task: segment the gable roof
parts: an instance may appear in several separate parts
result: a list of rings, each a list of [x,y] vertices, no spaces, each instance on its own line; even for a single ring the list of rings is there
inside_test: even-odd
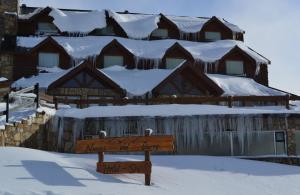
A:
[[[190,63],[185,61],[171,72],[167,77],[154,88],[152,89],[152,93],[156,93],[173,78],[177,75],[186,70],[191,70],[190,73],[195,75],[195,78],[197,78],[199,82],[193,82],[194,85],[197,85],[198,88],[203,89],[203,86],[199,85],[203,83],[206,85],[205,88],[208,91],[212,94],[216,96],[220,96],[222,95],[224,91],[215,83],[204,74],[197,71],[192,67]]]
[[[221,40],[213,42],[197,42],[177,40],[170,39],[162,40],[149,41],[141,40],[135,40],[111,36],[103,36],[71,37],[53,36],[52,38],[64,48],[67,53],[74,58],[81,59],[85,58],[89,56],[94,56],[98,55],[105,46],[115,39],[129,51],[137,58],[148,59],[157,59],[161,60],[165,54],[165,52],[177,42],[181,46],[191,54],[195,60],[200,60],[204,62],[212,63],[218,61],[225,55],[233,48],[237,46],[242,50],[247,53],[255,59],[257,63],[265,64],[269,64],[270,61],[256,52],[252,49],[246,46],[243,42],[234,40]],[[18,46],[27,48],[34,46],[33,42],[36,44],[45,41],[44,39],[31,37],[18,37]]]
[[[163,58],[165,58],[166,55],[173,50],[179,49],[183,55],[192,60],[194,60],[194,59],[191,53],[183,47],[177,42],[175,42],[172,46],[165,51],[165,54]]]
[[[66,73],[48,86],[48,90],[52,90],[58,88],[64,83],[70,80],[76,75],[84,71],[88,72],[89,74],[95,76],[93,77],[99,80],[99,81],[104,82],[107,86],[111,87],[114,91],[120,94],[124,94],[124,90],[117,84],[112,80],[100,71],[92,67],[92,66],[88,61],[84,61],[79,65]]]
[[[66,51],[64,47],[63,47],[55,40],[50,36],[48,37],[38,44],[32,48],[31,47],[30,52],[35,52],[39,50],[39,48],[40,48],[48,44],[52,44],[56,46],[59,50],[61,52],[67,55],[68,57],[69,55]]]
[[[125,51],[125,52],[133,57],[133,53],[130,51],[120,43],[117,39],[114,39],[104,47],[102,49],[100,53],[100,55],[104,52],[111,47],[118,47],[122,50]]]

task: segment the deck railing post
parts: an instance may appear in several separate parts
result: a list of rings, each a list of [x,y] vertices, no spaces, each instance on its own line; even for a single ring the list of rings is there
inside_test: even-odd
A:
[[[228,107],[231,108],[232,108],[233,97],[232,96],[228,96]]]
[[[150,186],[151,182],[151,173],[145,173],[145,185]],[[146,151],[145,152],[145,162],[150,162],[150,151],[148,150]],[[152,132],[152,130],[150,129],[146,129],[145,131],[145,135],[146,137],[151,136]]]
[[[285,103],[286,109],[288,109],[289,111],[290,107],[289,102],[290,98],[290,94],[287,94],[285,99]]]
[[[34,92],[36,96],[35,103],[36,101],[36,108],[39,108],[39,98],[40,100],[39,93],[39,83],[36,83],[34,86]]]
[[[99,151],[98,154],[98,163],[100,163],[104,162],[104,152],[103,151]],[[99,137],[100,139],[104,139],[106,136],[106,132],[104,131],[100,131],[99,133]],[[99,171],[98,169],[97,171]]]
[[[6,108],[5,112],[6,118],[6,123],[10,122],[9,121],[9,93],[8,93],[4,96],[6,103]]]

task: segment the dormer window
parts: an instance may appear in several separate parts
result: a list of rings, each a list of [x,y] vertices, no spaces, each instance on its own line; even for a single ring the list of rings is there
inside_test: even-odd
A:
[[[38,55],[38,62],[39,62],[38,66],[41,67],[49,68],[58,67],[59,65],[59,54],[57,53],[48,53],[40,52]]]
[[[155,29],[152,33],[152,35],[153,37],[163,39],[168,38],[168,30],[166,29]]]
[[[39,21],[38,26],[37,33],[40,34],[53,34],[58,33],[58,31],[56,27],[52,23],[40,22]]]
[[[173,69],[175,68],[183,62],[186,60],[182,58],[166,58],[166,69]]]
[[[92,34],[94,35],[105,36],[110,36],[115,35],[114,31],[113,26],[106,26],[106,27],[99,29],[95,29]]]
[[[205,40],[210,41],[222,40],[221,39],[221,33],[219,32],[205,32]]]
[[[243,75],[244,73],[244,65],[243,61],[239,61],[227,60],[226,63],[226,74],[231,75]]]
[[[103,66],[104,68],[109,67],[115,65],[119,65],[123,66],[124,64],[124,57],[122,56],[115,56],[105,55],[104,57]]]

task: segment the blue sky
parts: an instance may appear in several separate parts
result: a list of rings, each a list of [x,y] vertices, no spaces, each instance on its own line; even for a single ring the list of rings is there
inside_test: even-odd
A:
[[[129,10],[131,12],[154,13],[161,13],[178,15],[197,16],[211,16],[215,15],[224,18],[233,23],[238,25],[246,31],[245,38],[246,44],[265,56],[273,62],[269,67],[269,76],[270,86],[291,92],[300,95],[300,10],[300,1],[296,0],[203,0],[108,0],[20,0],[21,3],[25,3],[29,6],[45,6],[49,5],[54,7],[63,8],[90,9],[110,9],[117,11]]]

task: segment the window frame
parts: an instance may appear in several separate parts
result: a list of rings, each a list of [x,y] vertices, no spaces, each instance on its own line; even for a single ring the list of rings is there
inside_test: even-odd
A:
[[[103,68],[106,68],[116,65],[124,66],[124,56],[120,55],[104,55],[103,58]],[[116,59],[117,57],[121,57],[122,59],[122,63],[120,64],[116,63],[118,64],[109,63],[107,66],[106,62],[108,61],[106,61],[108,57],[111,57]]]
[[[55,52],[38,52],[38,67],[45,68],[52,68],[59,67],[60,63],[60,54]],[[42,62],[42,59],[40,58],[44,57],[41,55],[44,55],[48,57],[51,55],[53,55],[57,56],[56,62],[57,61],[56,65],[52,66],[51,67],[46,65],[46,66],[41,64],[44,64],[40,62]],[[43,61],[45,61],[44,59]]]
[[[245,75],[245,66],[244,61],[240,60],[226,60],[225,62],[226,74],[228,75],[241,76]],[[236,64],[235,65],[239,65],[236,63],[240,63],[241,61],[242,66],[240,66],[242,71],[241,72],[235,71],[233,71],[229,72],[230,68],[228,67],[234,65],[234,64],[229,64],[230,62],[233,63],[232,62]],[[231,69],[232,71],[232,66]],[[239,66],[235,66],[237,67]]]
[[[151,34],[152,37],[158,38],[165,39],[169,37],[169,30],[165,28],[158,28],[154,30],[153,30]],[[167,34],[165,35],[164,36],[159,33],[163,32]]]
[[[165,60],[165,68],[168,69],[173,69],[177,67],[179,65],[187,59],[181,58],[176,58],[170,57],[166,57]],[[176,65],[172,64],[172,66],[168,66],[168,60],[170,63],[170,59],[171,61],[174,60],[173,62],[175,62],[175,60],[176,60],[180,61],[178,60],[182,61]]]
[[[204,34],[205,40],[208,41],[215,41],[222,40],[222,36],[221,32],[215,31],[205,31]],[[218,36],[217,40],[216,38],[209,38],[208,39],[209,35],[215,35],[211,37],[215,37],[217,34]]]

